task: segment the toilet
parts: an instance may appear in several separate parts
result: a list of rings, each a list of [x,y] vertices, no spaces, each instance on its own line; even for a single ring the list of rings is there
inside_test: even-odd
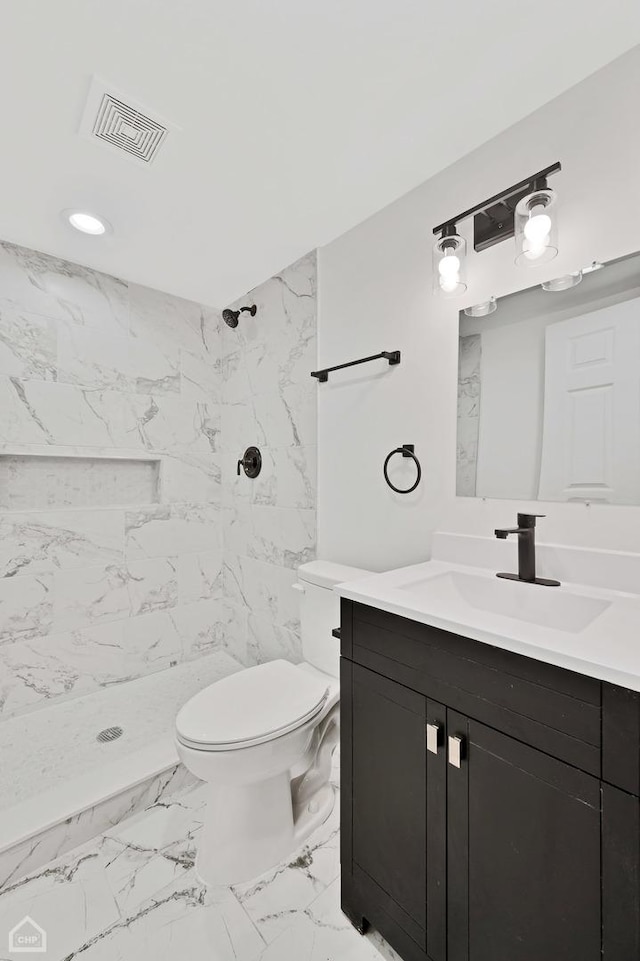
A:
[[[369,574],[366,570],[316,560],[299,567],[296,588],[300,595],[303,662],[297,665],[281,659],[248,668],[216,682],[195,695],[181,708],[176,720],[176,743],[179,757],[190,772],[210,785],[203,829],[197,836],[196,872],[206,885],[231,884],[254,878],[287,857],[331,814],[336,796],[330,783],[331,759],[339,738],[339,642],[331,633],[339,624],[339,597],[332,590],[339,583]]]

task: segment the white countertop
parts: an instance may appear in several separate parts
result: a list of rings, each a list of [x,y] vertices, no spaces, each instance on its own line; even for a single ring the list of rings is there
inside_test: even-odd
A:
[[[437,558],[427,562],[347,582],[337,586],[336,591],[345,598],[488,644],[640,692],[640,595],[596,586],[564,582],[559,588],[496,579],[496,570],[513,570],[513,566],[477,567]],[[536,623],[538,612],[550,608],[549,620],[554,621],[556,608],[562,613],[566,604],[569,617],[560,616],[557,623],[571,621],[574,607],[579,612],[582,604],[589,612],[582,620],[586,623],[571,622],[568,629]],[[497,612],[503,597],[509,602],[506,607],[512,612],[522,608],[524,619]],[[484,597],[488,598],[488,609],[483,609]],[[462,585],[462,594],[455,588]],[[426,582],[438,578],[433,584]]]

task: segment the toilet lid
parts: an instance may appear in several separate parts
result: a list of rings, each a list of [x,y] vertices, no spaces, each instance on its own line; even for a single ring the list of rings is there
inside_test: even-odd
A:
[[[179,740],[195,746],[228,748],[246,746],[275,738],[297,728],[320,711],[328,695],[328,686],[323,680],[300,669],[287,661],[278,660],[240,671],[210,685],[188,701],[179,712],[175,723]]]

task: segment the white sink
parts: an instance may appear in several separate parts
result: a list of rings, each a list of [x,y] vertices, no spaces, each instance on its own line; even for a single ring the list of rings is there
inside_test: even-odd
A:
[[[540,572],[546,577],[559,577],[563,584],[556,587],[524,583],[495,577],[497,571],[517,569],[515,546],[489,537],[441,533],[434,535],[433,559],[338,585],[336,592],[359,605],[375,608],[441,630],[640,692],[640,554],[571,548],[560,545],[539,545]],[[364,615],[359,630],[367,631],[367,619]],[[354,610],[354,622],[362,615],[357,606]],[[437,644],[447,644],[443,636]]]
[[[586,628],[610,606],[610,601],[557,588],[523,583],[515,581],[457,571],[451,571],[426,577],[396,585],[399,590],[406,592],[433,609],[454,605],[453,609],[460,611],[462,606],[545,627],[572,633],[579,633]]]

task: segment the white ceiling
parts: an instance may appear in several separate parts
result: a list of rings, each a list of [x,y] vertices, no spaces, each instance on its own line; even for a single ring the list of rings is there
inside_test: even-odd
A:
[[[328,242],[640,41],[640,4],[635,0],[538,0],[536,4],[499,0],[225,0],[17,0],[3,3],[0,42],[0,185],[0,237],[190,298],[223,306],[312,248]],[[99,75],[182,129],[171,133],[154,164],[147,168],[77,135],[92,74]],[[114,224],[114,234],[101,239],[76,235],[60,219],[61,209],[79,206],[100,213]]]

